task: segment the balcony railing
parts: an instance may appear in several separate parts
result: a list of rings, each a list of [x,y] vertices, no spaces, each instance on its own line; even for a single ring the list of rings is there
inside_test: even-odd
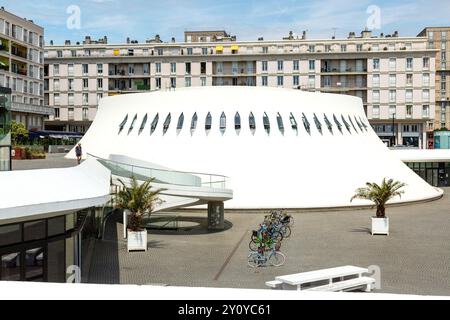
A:
[[[17,102],[12,102],[11,110],[17,112],[21,112],[37,114],[44,115],[54,115],[54,110],[52,107],[35,105],[19,103]]]
[[[343,69],[342,69],[339,67],[334,67],[324,68],[325,67],[321,68],[321,70],[322,73],[365,73],[367,72],[367,68],[356,68],[350,67]]]

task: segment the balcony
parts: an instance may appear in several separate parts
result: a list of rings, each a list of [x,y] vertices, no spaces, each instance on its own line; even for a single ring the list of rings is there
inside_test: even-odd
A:
[[[16,102],[12,102],[11,112],[12,111],[19,112],[36,114],[49,116],[54,114],[54,110],[52,107],[35,105],[25,104]]]
[[[336,92],[347,91],[362,90],[366,90],[367,88],[367,82],[365,81],[348,81],[344,82],[335,82],[330,84],[326,84],[322,83],[321,90],[323,91]]]
[[[13,43],[11,47],[11,54],[15,56],[19,57],[23,59],[27,59],[28,57],[27,52],[27,48],[22,46],[16,45],[18,44]]]

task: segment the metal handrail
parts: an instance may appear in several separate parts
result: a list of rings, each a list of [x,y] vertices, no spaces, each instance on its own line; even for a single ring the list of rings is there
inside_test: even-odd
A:
[[[225,185],[229,181],[229,177],[222,175],[194,172],[189,172],[173,170],[148,167],[130,164],[122,162],[109,159],[102,158],[89,153],[86,155],[93,158],[97,160],[101,163],[101,161],[113,164],[125,166],[131,168],[132,175],[136,172],[135,168],[136,169],[150,170],[150,172],[158,172],[171,173],[181,175],[189,175],[200,180],[199,181],[201,186],[205,185],[209,185],[212,187],[213,184],[224,184],[220,189],[226,189]],[[187,184],[173,183],[161,181],[160,183],[184,186],[199,186],[194,184]],[[204,176],[208,177],[208,181],[203,182],[200,176]]]

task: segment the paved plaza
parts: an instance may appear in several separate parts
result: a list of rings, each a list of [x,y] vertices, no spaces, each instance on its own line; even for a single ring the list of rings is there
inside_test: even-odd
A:
[[[391,226],[391,236],[373,236],[369,234],[371,210],[299,213],[294,214],[295,222],[292,237],[284,242],[281,251],[287,255],[286,265],[277,268],[271,267],[261,268],[255,271],[247,266],[248,245],[251,231],[262,221],[264,214],[226,213],[226,220],[233,225],[230,229],[217,233],[205,233],[205,214],[179,213],[184,217],[190,217],[189,221],[199,221],[203,224],[180,231],[150,231],[148,252],[127,253],[126,242],[121,238],[122,226],[119,215],[113,216],[108,224],[105,240],[96,243],[89,275],[89,282],[97,283],[144,284],[164,284],[172,286],[263,288],[266,281],[273,280],[275,276],[338,266],[351,265],[365,267],[376,265],[381,268],[382,289],[377,292],[434,295],[450,295],[450,197],[446,195],[440,200],[427,203],[392,208],[388,210]]]
[[[265,288],[265,281],[273,280],[275,276],[346,265],[366,267],[375,265],[381,268],[382,289],[376,292],[434,295],[450,295],[450,188],[446,188],[444,198],[432,202],[389,208],[387,212],[390,218],[390,236],[373,236],[369,234],[371,210],[363,210],[324,212],[304,212],[294,213],[295,224],[292,229],[292,237],[284,242],[281,249],[287,256],[285,265],[277,268],[267,267],[254,270],[247,266],[248,245],[251,232],[262,220],[265,213],[225,212],[229,228],[224,232],[210,233],[206,231],[206,212],[176,212],[167,215],[178,215],[188,226],[178,231],[149,231],[149,252],[127,252],[126,243],[122,238],[121,214],[114,215],[108,220],[104,240],[97,240],[92,252],[88,281],[92,283],[135,284],[163,284],[173,286],[225,287],[246,288]],[[76,161],[63,159],[62,155],[49,155],[47,160],[13,161],[14,170],[59,167],[69,167],[75,165]]]

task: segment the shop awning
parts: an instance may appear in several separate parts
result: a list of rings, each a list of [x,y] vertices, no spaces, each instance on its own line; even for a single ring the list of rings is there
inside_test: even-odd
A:
[[[222,45],[218,45],[217,47],[216,45],[216,52],[223,52],[223,46]]]
[[[232,51],[238,51],[239,50],[239,46],[237,45],[232,45],[231,48]]]

